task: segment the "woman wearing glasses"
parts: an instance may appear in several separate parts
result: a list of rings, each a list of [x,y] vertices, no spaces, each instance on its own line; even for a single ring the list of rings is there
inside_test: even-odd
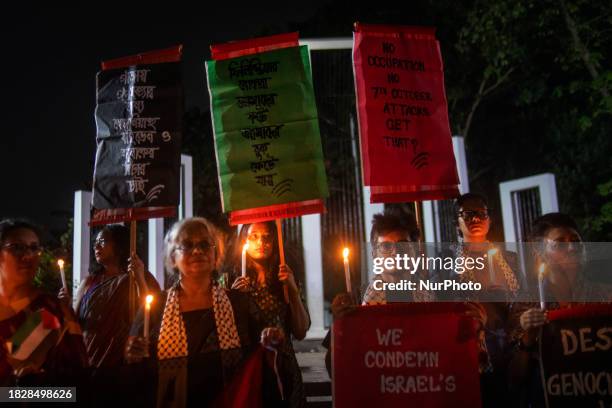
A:
[[[472,193],[468,193],[459,197],[455,203],[455,211],[457,215],[457,222],[459,238],[459,244],[455,246],[456,257],[466,258],[470,257],[475,258],[482,256],[486,258],[493,255],[493,262],[483,262],[484,268],[466,268],[465,272],[459,274],[458,279],[463,282],[478,282],[487,290],[497,289],[514,296],[519,291],[519,283],[514,271],[518,268],[517,257],[515,253],[500,250],[492,247],[487,238],[491,223],[490,212],[486,200],[483,196]],[[494,271],[489,270],[490,265],[493,265]]]
[[[40,292],[34,285],[34,278],[38,268],[42,251],[37,228],[25,221],[5,220],[0,222],[0,386],[13,385],[18,382],[23,385],[49,385],[59,380],[72,369],[78,369],[86,366],[87,362],[80,329],[74,318],[72,310],[53,296]]]
[[[460,274],[451,273],[461,282],[479,282],[482,286],[482,291],[473,296],[473,300],[486,300],[482,305],[486,315],[484,330],[481,334],[481,348],[487,352],[481,354],[480,368],[481,372],[481,394],[484,406],[507,406],[509,400],[507,374],[507,369],[512,350],[509,333],[512,329],[508,325],[511,307],[507,301],[515,297],[519,290],[519,283],[515,273],[518,264],[516,254],[494,247],[488,240],[488,234],[491,223],[490,210],[484,197],[477,194],[469,193],[461,196],[455,202],[456,219],[459,233],[459,242],[454,248],[456,258],[483,258],[487,260],[481,263],[482,267],[465,268],[464,272]]]
[[[286,264],[280,264],[279,250],[276,225],[272,222],[243,225],[241,230],[234,244],[233,263],[233,274],[236,278],[231,286],[233,290],[247,292],[258,313],[258,319],[263,326],[271,326],[280,328],[297,339],[302,341],[310,325],[310,321],[302,294],[296,282],[292,269]],[[301,374],[291,341],[286,341],[280,349],[280,364],[282,368],[283,383],[290,407],[300,407],[305,406],[305,400]],[[248,243],[246,254],[246,277],[241,276],[241,270],[236,267],[241,264],[242,248]],[[284,299],[284,291],[283,287],[287,288],[288,299]]]
[[[172,272],[176,280],[175,284],[159,298],[154,300],[151,310],[151,328],[148,338],[143,337],[144,323],[143,314],[136,320],[125,352],[127,360],[132,363],[138,363],[151,356],[157,363],[157,406],[211,406],[223,398],[223,390],[230,384],[240,365],[258,343],[260,338],[265,347],[271,347],[283,343],[283,332],[275,328],[261,328],[255,319],[246,296],[238,292],[227,292],[219,286],[216,279],[216,272],[221,265],[224,251],[220,234],[214,226],[205,219],[196,217],[179,221],[169,230],[165,238],[165,260],[167,270]],[[268,407],[278,401],[278,389],[265,387],[268,383],[264,378],[264,399]]]
[[[146,292],[159,293],[159,286],[153,276],[144,270],[144,264],[136,254],[130,254],[130,233],[127,227],[117,224],[111,224],[102,228],[94,242],[94,250],[95,262],[90,269],[90,273],[77,290],[76,311],[82,329],[90,365],[96,368],[113,368],[124,364],[123,353],[131,325],[129,306],[129,273],[136,277],[138,305],[144,298]],[[67,294],[62,290],[59,297],[67,300]]]
[[[540,375],[538,340],[541,327],[547,323],[547,310],[551,310],[582,305],[586,302],[610,302],[612,298],[612,291],[609,285],[596,281],[597,276],[585,276],[587,261],[586,251],[576,222],[568,215],[561,213],[548,213],[535,220],[530,233],[530,241],[534,254],[537,271],[539,265],[546,264],[543,286],[544,309],[537,303],[513,303],[512,320],[516,329],[513,333],[515,351],[510,367],[513,393],[524,406],[544,406],[544,392]]]

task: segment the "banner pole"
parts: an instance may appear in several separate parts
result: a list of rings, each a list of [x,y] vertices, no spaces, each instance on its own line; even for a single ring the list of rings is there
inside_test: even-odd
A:
[[[418,201],[414,201],[414,206],[416,223],[419,230],[419,243],[423,242],[423,231],[421,217],[421,212]]]
[[[284,265],[285,263],[284,242],[283,241],[282,228],[281,219],[277,219],[275,220],[277,232],[280,261],[280,265]],[[283,291],[285,302],[289,304],[289,299],[288,288],[286,284],[283,287]]]
[[[129,298],[129,314],[130,322],[132,322],[135,317],[136,313],[136,298],[135,277],[132,272],[129,275],[129,290],[128,294]],[[130,258],[136,253],[137,241],[137,221],[133,220],[130,223]]]
[[[418,252],[417,256],[424,253],[424,234],[421,217],[421,209],[419,205],[420,201],[414,201],[415,216],[417,227],[419,231],[418,246]],[[429,275],[429,271],[426,265],[424,265],[419,273],[421,279],[426,279]]]

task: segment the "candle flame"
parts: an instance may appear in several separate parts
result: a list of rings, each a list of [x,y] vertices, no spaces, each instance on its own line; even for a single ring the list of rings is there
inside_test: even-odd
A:
[[[153,300],[153,296],[149,294],[145,297],[145,301],[147,306],[151,306],[149,305],[151,304]]]
[[[495,255],[498,251],[498,249],[497,248],[493,248],[488,251],[488,255],[491,257]]]
[[[348,258],[349,254],[349,248],[346,248],[346,246],[343,250],[343,258],[346,259]]]
[[[247,243],[246,242],[243,246],[243,253],[247,251],[249,247],[249,244]]]
[[[63,259],[58,259],[57,263],[60,269],[62,269],[64,267],[64,263],[65,263]]]
[[[539,267],[539,275],[541,279],[545,273],[546,269],[546,265],[545,263],[541,263]]]

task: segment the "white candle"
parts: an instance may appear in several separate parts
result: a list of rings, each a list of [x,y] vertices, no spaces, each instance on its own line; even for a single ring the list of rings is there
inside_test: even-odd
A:
[[[496,275],[495,270],[494,255],[498,252],[497,248],[493,248],[488,251],[488,261],[489,275],[490,285],[493,286],[495,282]]]
[[[63,288],[67,293],[68,289],[67,284],[64,267],[64,261],[63,259],[59,259],[57,262],[60,270],[60,274]]]
[[[541,310],[545,310],[545,299],[543,282],[545,277],[546,265],[545,263],[541,263],[539,269],[538,277],[540,306]]]
[[[151,304],[153,300],[153,296],[149,294],[145,298],[144,322],[144,327],[143,334],[145,339],[148,339],[149,335],[149,331],[150,315]]]
[[[345,279],[346,289],[347,293],[351,293],[351,288],[350,269],[348,257],[349,255],[349,249],[344,247],[343,252],[343,259],[344,269]]]
[[[241,275],[242,277],[246,277],[247,275],[246,264],[247,256],[247,252],[249,245],[248,243],[245,243],[243,247],[242,254],[242,258]]]

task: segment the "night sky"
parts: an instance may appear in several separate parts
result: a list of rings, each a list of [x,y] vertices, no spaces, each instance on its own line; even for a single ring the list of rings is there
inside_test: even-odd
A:
[[[2,92],[3,130],[0,142],[0,162],[2,178],[2,192],[0,196],[0,218],[16,216],[29,218],[57,232],[65,229],[72,212],[74,190],[86,189],[91,183],[95,153],[95,76],[101,61],[180,44],[184,44],[183,63],[186,110],[193,107],[206,108],[208,100],[204,74],[204,60],[209,58],[209,45],[267,34],[286,32],[291,23],[301,22],[311,17],[325,1],[285,3],[274,7],[246,6],[233,2],[220,2],[214,7],[185,8],[117,6],[106,8],[105,3],[91,3],[92,7],[57,9],[24,9],[4,14],[3,25]]]

